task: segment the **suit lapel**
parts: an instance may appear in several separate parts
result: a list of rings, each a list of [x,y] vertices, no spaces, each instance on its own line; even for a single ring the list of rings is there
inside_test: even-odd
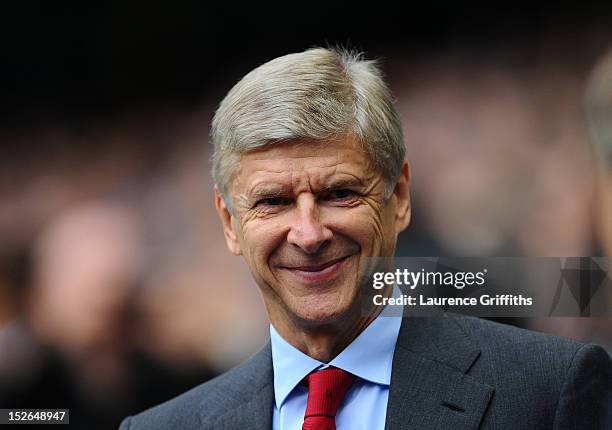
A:
[[[466,373],[479,357],[480,352],[449,315],[441,313],[434,316],[404,318],[395,349],[386,419],[386,430],[429,429],[477,429],[494,392],[493,388],[477,381]],[[273,384],[273,369],[269,344],[253,357],[243,369],[239,378],[240,397],[231,396],[231,401],[224,410],[213,413],[202,411],[201,417],[203,428],[233,429],[237,428],[272,429],[272,408],[274,399]]]
[[[225,409],[211,415],[209,411],[202,411],[201,420],[205,428],[223,429],[227,430],[234,429],[272,429],[272,410],[274,398],[273,369],[272,364],[270,342],[264,348],[246,363],[236,381],[235,386],[231,387],[232,390],[239,389],[239,396],[233,396],[229,392],[224,394],[230,397],[231,403],[227,403]]]
[[[210,428],[230,430],[231,429],[272,429],[272,423],[273,387],[273,383],[269,383],[262,387],[258,392],[254,392],[252,398],[248,401],[235,408],[229,410],[218,419]]]
[[[430,317],[404,318],[394,356],[386,422],[386,430],[417,429],[477,429],[479,424],[493,394],[493,388],[477,381],[466,373],[478,358],[480,351],[472,345],[471,341],[450,316],[441,313]]]

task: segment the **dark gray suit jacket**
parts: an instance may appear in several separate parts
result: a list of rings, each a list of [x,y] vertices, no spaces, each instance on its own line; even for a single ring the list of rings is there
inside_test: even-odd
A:
[[[404,318],[394,357],[386,421],[386,430],[413,429],[578,429],[583,430],[612,429],[612,363],[606,352],[600,347],[469,317],[442,313],[439,317]],[[273,372],[269,343],[248,361],[226,373],[174,399],[123,421],[121,430],[156,430],[167,429],[196,430],[271,429],[273,398]]]

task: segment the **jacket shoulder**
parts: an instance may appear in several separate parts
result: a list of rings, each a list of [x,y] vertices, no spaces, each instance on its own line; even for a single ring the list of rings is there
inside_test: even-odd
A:
[[[447,314],[478,346],[484,353],[490,356],[497,356],[512,357],[514,362],[528,360],[538,356],[540,361],[568,364],[577,351],[587,344],[563,337],[517,327],[479,318],[456,314]]]
[[[218,376],[172,399],[136,415],[126,418],[120,426],[120,430],[148,430],[176,428],[187,429],[201,428],[203,417],[218,415],[249,398],[250,392],[268,383],[272,380],[270,376],[272,372],[271,357],[269,344],[245,362]]]
[[[544,422],[548,427],[563,428],[609,428],[612,418],[607,412],[612,404],[612,362],[606,351],[599,346],[472,317],[451,314],[447,316],[456,322],[480,349],[481,357],[469,371],[470,375],[492,386],[495,390],[495,395],[488,413],[498,424],[504,421],[508,411],[513,411],[531,428],[540,428]]]
[[[478,318],[454,314],[448,316],[462,329],[481,351],[483,361],[489,364],[497,382],[520,382],[514,377],[522,376],[526,382],[537,383],[537,381],[548,384],[558,385],[566,375],[576,354],[584,347],[590,348],[584,343],[562,337],[521,328]]]

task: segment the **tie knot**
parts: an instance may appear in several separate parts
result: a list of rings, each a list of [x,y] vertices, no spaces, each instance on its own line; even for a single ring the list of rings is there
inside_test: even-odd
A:
[[[307,376],[308,390],[308,397],[305,417],[314,416],[324,416],[334,418],[342,401],[353,383],[355,376],[341,369],[331,367],[312,373]]]

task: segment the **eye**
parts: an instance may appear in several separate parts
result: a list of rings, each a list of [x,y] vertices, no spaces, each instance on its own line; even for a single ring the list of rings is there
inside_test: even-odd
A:
[[[266,198],[259,200],[256,204],[256,206],[266,206],[270,207],[270,206],[274,207],[279,206],[286,205],[290,203],[290,199],[282,197],[269,197],[271,198]]]
[[[327,198],[330,200],[340,200],[338,201],[348,200],[353,198],[356,197],[357,193],[349,189],[340,189],[336,190],[333,190],[328,193]]]

